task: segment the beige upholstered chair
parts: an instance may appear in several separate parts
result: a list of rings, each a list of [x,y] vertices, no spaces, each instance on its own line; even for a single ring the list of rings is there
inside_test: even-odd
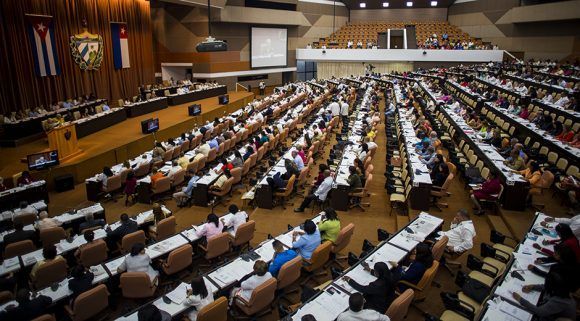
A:
[[[87,291],[82,293],[74,299],[74,304],[72,308],[68,305],[65,305],[65,310],[72,321],[82,321],[90,319],[108,307],[109,302],[108,301],[109,293],[105,284],[101,284]]]

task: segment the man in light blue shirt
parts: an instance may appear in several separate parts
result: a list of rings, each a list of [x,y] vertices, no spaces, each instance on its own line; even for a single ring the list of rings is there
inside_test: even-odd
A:
[[[303,258],[308,260],[311,259],[312,254],[321,243],[321,238],[320,233],[316,225],[313,221],[308,219],[304,224],[304,231],[293,231],[293,241],[292,246]],[[301,237],[297,240],[295,239],[299,236]]]
[[[190,199],[192,195],[193,188],[197,187],[196,186],[196,182],[199,180],[199,176],[195,175],[195,172],[190,170],[188,173],[191,177],[191,178],[188,182],[187,186],[185,187],[180,191],[173,194],[173,198],[175,199],[178,206],[179,207],[180,207],[184,206],[188,199]]]
[[[216,138],[215,137],[211,139],[208,143],[210,147],[210,148],[214,149],[213,148],[217,149],[219,148],[219,144]]]
[[[300,156],[299,157],[298,152],[297,150],[293,150],[291,153],[293,160],[297,167],[300,172],[304,167],[304,162]]]
[[[107,104],[103,104],[102,107],[103,107],[103,111],[109,111],[110,109],[110,108]]]

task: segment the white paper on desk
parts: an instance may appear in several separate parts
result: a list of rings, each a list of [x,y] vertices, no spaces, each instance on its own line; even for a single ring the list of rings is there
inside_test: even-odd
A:
[[[319,321],[332,321],[336,319],[338,315],[348,308],[348,300],[349,296],[341,291],[337,290],[332,294],[325,291],[300,309],[293,317],[292,320],[300,320],[305,314],[311,314]],[[337,288],[331,287],[335,289]]]
[[[412,238],[412,236],[407,233],[403,231],[404,232],[401,232],[390,240],[389,239],[389,243],[400,247],[408,251],[412,250],[419,242],[416,240]]]
[[[522,309],[503,300],[500,300],[499,304],[497,304],[497,308],[501,311],[519,320],[524,321],[529,319],[530,313]]]
[[[365,286],[378,279],[368,271],[364,270],[364,267],[360,264],[354,268],[347,273],[346,275],[359,284]],[[336,281],[336,284],[340,286],[350,293],[358,292],[353,288],[344,280],[341,278]]]
[[[272,260],[274,255],[274,250],[271,244],[271,242],[270,242],[263,245],[256,249],[255,248],[255,253],[259,255],[263,261],[268,262]]]
[[[111,261],[105,263],[105,265],[109,271],[113,274],[116,274],[117,272],[118,267],[122,264],[125,259],[125,257],[121,257]]]
[[[166,294],[167,297],[173,302],[177,304],[182,304],[185,300],[187,296],[187,291],[189,287],[187,283],[182,282],[182,283],[177,286],[174,290]]]
[[[226,286],[233,283],[237,281],[231,270],[226,268],[227,267],[222,267],[210,274],[209,277],[217,282],[221,283],[221,287]]]
[[[398,263],[406,256],[408,252],[400,249],[399,248],[387,243],[382,246],[377,250],[368,258],[364,261],[372,268],[376,262],[381,262],[386,263],[390,268],[394,267],[388,261],[393,261]]]
[[[12,258],[6,259],[4,260],[3,265],[4,267],[8,269],[9,268],[19,264],[19,259],[17,256]]]
[[[283,243],[286,247],[291,248],[292,246],[292,233],[289,233],[275,237],[275,239]]]

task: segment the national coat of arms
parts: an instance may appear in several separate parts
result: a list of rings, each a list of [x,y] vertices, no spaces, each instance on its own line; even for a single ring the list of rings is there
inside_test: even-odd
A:
[[[75,61],[82,70],[98,70],[101,64],[103,57],[103,40],[101,36],[96,34],[92,34],[87,31],[86,24],[83,32],[79,34],[71,36],[69,44],[70,46],[72,55]]]

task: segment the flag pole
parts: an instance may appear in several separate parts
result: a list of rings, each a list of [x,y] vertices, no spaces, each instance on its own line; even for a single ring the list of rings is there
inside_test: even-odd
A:
[[[25,16],[40,17],[44,17],[51,18],[54,16],[47,15],[31,14],[25,14]]]

